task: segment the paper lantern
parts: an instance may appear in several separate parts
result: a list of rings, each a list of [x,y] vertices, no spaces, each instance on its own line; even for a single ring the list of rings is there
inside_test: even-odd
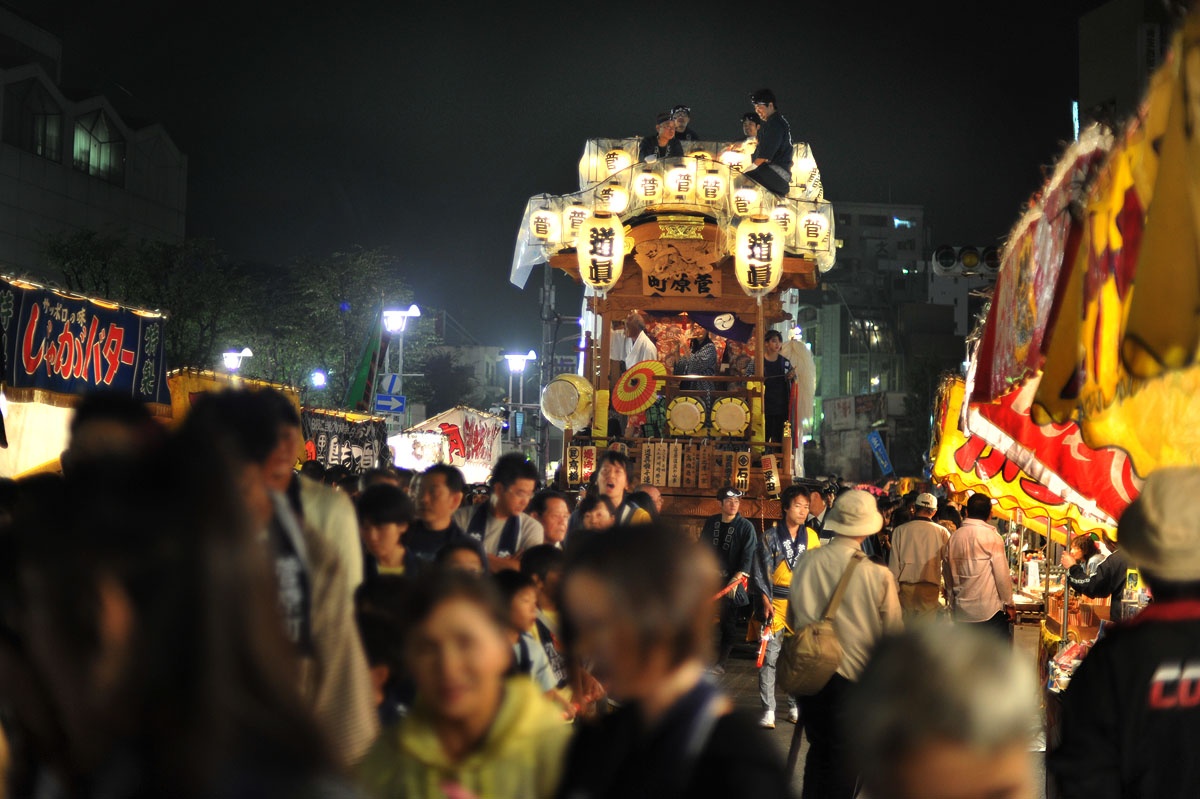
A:
[[[757,214],[741,221],[737,228],[735,250],[735,271],[738,282],[747,294],[759,300],[777,288],[781,279],[784,250],[784,235],[779,223],[765,214]]]
[[[710,161],[712,157],[711,154],[704,150],[695,150],[687,154],[687,157],[694,159],[698,162],[706,162]]]
[[[633,159],[630,153],[623,149],[615,148],[607,151],[604,156],[604,162],[608,175],[615,173],[627,168],[632,165]]]
[[[821,250],[827,248],[826,239],[829,229],[828,220],[820,213],[814,211],[807,214],[799,222],[801,239],[800,243],[802,248],[810,250]]]
[[[562,240],[570,246],[574,244],[582,223],[592,215],[592,211],[580,202],[573,202],[562,211]]]
[[[773,219],[779,223],[784,233],[785,239],[790,238],[795,226],[796,220],[796,214],[787,204],[780,204],[770,214]]]
[[[647,204],[657,203],[661,199],[664,187],[664,181],[660,174],[652,169],[642,169],[635,177],[633,181],[633,189],[636,199]]]
[[[791,169],[792,177],[792,183],[800,186],[809,187],[816,171],[816,163],[809,148],[805,147],[801,156],[794,161]]]
[[[699,196],[702,201],[709,204],[715,204],[723,199],[726,191],[726,182],[724,177],[718,169],[710,168],[704,174],[700,181],[699,188]]]
[[[562,226],[560,216],[556,213],[545,208],[541,208],[533,213],[530,218],[530,232],[535,240],[545,243],[558,243],[561,239]]]
[[[618,282],[622,274],[624,258],[624,230],[619,217],[607,211],[597,211],[580,225],[576,245],[581,280],[603,295]]]
[[[695,187],[695,176],[691,165],[686,163],[674,167],[667,172],[666,179],[667,187],[671,195],[670,199],[676,202],[687,202],[691,197]]]
[[[761,193],[757,188],[749,187],[744,187],[735,190],[732,197],[732,205],[735,216],[746,217],[759,213],[761,204]]]
[[[626,210],[629,204],[629,193],[618,181],[611,181],[597,190],[597,200],[605,209],[614,214],[621,214]]]
[[[734,149],[725,151],[720,154],[718,160],[733,170],[740,172],[744,170],[749,161],[749,155],[743,151]]]

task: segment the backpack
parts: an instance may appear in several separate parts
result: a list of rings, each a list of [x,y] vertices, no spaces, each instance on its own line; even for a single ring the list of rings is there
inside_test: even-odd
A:
[[[839,667],[843,656],[843,650],[835,631],[833,621],[850,577],[856,566],[867,556],[860,551],[853,554],[821,619],[794,631],[785,632],[781,642],[781,648],[776,667],[778,684],[787,695],[794,696],[810,696],[816,694],[828,683]]]

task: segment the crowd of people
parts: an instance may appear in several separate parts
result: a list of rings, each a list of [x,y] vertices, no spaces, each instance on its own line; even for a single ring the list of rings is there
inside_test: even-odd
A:
[[[85,398],[74,415],[62,472],[0,482],[0,796],[74,799],[112,797],[575,797],[792,796],[789,767],[766,731],[776,724],[776,671],[790,634],[831,615],[842,651],[835,675],[811,695],[787,696],[787,716],[808,738],[802,797],[1029,797],[1035,795],[1029,748],[1039,718],[1031,666],[1015,656],[1006,617],[1012,589],[986,495],[972,495],[959,522],[940,523],[937,497],[922,493],[897,506],[866,491],[829,484],[791,484],[781,493],[781,518],[763,531],[741,515],[742,491],[726,485],[715,495],[721,509],[690,534],[663,515],[661,491],[632,483],[630,458],[616,449],[602,451],[593,483],[577,497],[555,490],[520,453],[501,456],[483,492],[473,491],[454,466],[439,464],[417,474],[385,466],[353,477],[295,464],[301,443],[298,409],[279,392],[231,390],[198,394],[186,419],[170,431],[138,405],[102,395]],[[1067,692],[1062,743],[1049,762],[1072,796],[1186,795],[1165,789],[1195,784],[1184,753],[1194,723],[1197,604],[1200,600],[1200,530],[1185,502],[1200,487],[1200,469],[1152,478],[1120,526],[1127,556],[1141,565],[1158,601],[1097,645]],[[762,631],[761,718],[736,708],[720,677],[749,623]],[[1170,777],[1155,769],[1163,752],[1181,756]]]

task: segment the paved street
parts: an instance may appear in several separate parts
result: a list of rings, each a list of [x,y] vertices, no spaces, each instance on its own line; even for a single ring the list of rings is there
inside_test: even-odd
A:
[[[720,685],[728,692],[738,708],[753,715],[756,720],[761,713],[755,662],[757,652],[756,645],[747,644],[743,647],[735,649],[726,673],[717,678]],[[786,721],[786,700],[780,694],[777,698],[777,719],[775,729],[767,732],[778,748],[785,758],[797,727]],[[1017,627],[1014,644],[1029,655],[1030,662],[1034,660],[1037,642],[1038,630],[1037,625],[1022,625]],[[807,753],[807,742],[802,740],[792,781],[795,796],[799,797],[802,786],[804,759]],[[1038,785],[1041,790],[1039,794],[1040,799],[1045,798],[1044,759],[1040,752],[1036,759]]]

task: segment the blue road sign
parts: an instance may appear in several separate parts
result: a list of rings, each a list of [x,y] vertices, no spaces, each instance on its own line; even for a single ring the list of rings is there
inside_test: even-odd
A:
[[[374,407],[377,412],[381,412],[399,414],[404,414],[406,407],[406,397],[403,395],[381,394],[376,394],[375,397]]]
[[[880,434],[877,430],[872,430],[868,435],[868,439],[869,443],[882,472],[885,476],[894,474],[894,470]]]

